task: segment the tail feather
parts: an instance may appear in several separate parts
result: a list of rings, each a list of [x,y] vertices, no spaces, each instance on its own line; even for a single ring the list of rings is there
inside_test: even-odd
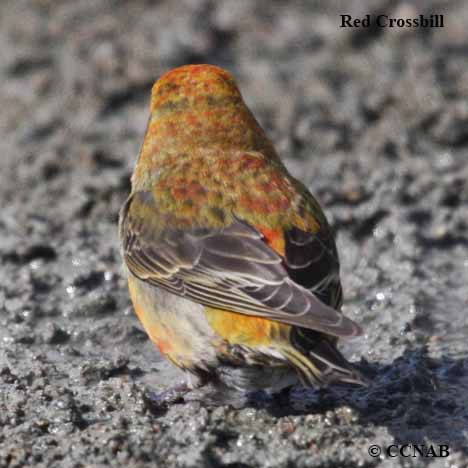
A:
[[[285,356],[295,368],[303,385],[307,386],[322,387],[334,382],[344,382],[353,383],[361,385],[367,385],[368,381],[356,368],[343,357],[336,347],[335,340],[321,333],[301,328],[293,328],[291,335],[291,347],[283,351]]]
[[[282,352],[295,369],[302,384],[307,387],[309,386],[320,387],[324,386],[325,384],[321,377],[321,373],[319,370],[310,359],[299,351],[293,348],[281,350]]]

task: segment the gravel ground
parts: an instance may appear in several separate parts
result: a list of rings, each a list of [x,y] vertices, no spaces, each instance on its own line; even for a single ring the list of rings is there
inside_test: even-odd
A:
[[[0,4],[0,201],[0,467],[74,467],[125,466],[134,467],[345,467],[403,466],[468,467],[468,357],[466,308],[468,300],[468,60],[468,1],[393,2],[389,1],[220,1],[2,0]],[[365,336],[343,344],[343,351],[372,377],[370,387],[337,386],[320,391],[296,389],[284,405],[262,402],[237,410],[225,405],[214,409],[198,402],[179,402],[165,409],[155,404],[152,393],[180,382],[181,375],[161,359],[133,315],[121,268],[116,231],[117,213],[129,190],[129,178],[145,129],[151,84],[164,70],[187,63],[213,63],[228,68],[236,77],[248,104],[271,136],[293,174],[304,180],[321,200],[337,232],[345,296],[344,312],[364,326]],[[409,18],[422,12],[445,14],[445,28],[421,30],[341,29],[339,14],[385,13]],[[371,444],[448,444],[450,458],[369,456]]]

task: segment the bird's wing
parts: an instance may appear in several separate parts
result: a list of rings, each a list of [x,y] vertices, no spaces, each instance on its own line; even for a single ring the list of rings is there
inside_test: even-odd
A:
[[[270,319],[327,333],[336,336],[355,336],[361,334],[360,326],[320,300],[314,292],[298,283],[293,277],[312,271],[314,262],[319,266],[324,253],[324,245],[299,231],[292,231],[286,244],[286,257],[281,256],[267,243],[263,234],[244,221],[234,218],[231,224],[221,229],[203,228],[189,230],[166,228],[160,229],[147,219],[157,219],[159,215],[153,196],[150,192],[136,192],[127,201],[122,210],[120,220],[120,235],[122,240],[124,260],[131,273],[140,279],[207,306]],[[319,281],[323,285],[327,276],[326,272]]]

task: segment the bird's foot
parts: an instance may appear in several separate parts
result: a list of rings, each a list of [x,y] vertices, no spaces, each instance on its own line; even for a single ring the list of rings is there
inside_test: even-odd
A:
[[[182,383],[180,384],[169,388],[160,392],[148,391],[145,396],[148,403],[154,408],[161,408],[170,406],[177,403],[182,403],[184,400],[184,396],[193,389],[186,383]]]

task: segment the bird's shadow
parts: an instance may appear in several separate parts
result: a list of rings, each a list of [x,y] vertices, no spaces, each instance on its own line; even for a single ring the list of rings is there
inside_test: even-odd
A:
[[[358,415],[359,423],[365,426],[385,426],[395,439],[395,444],[446,444],[452,450],[462,450],[467,452],[468,416],[468,358],[458,359],[447,357],[437,359],[429,358],[424,347],[407,351],[388,365],[363,362],[361,366],[364,373],[371,378],[368,388],[349,385],[336,385],[325,389],[315,390],[296,388],[292,389],[288,398],[281,397],[265,405],[269,412],[276,417],[291,415],[322,414],[343,406],[349,406]]]
[[[468,423],[468,358],[455,358],[446,356],[436,359],[429,357],[425,348],[421,347],[414,349],[408,349],[390,364],[361,362],[359,368],[370,381],[366,388],[349,384],[335,385],[318,390],[295,387],[288,392],[268,398],[260,392],[240,400],[226,394],[213,396],[212,390],[207,389],[200,395],[196,394],[190,398],[170,390],[158,395],[151,393],[147,402],[149,410],[156,416],[164,414],[172,404],[185,403],[191,400],[199,401],[201,405],[212,406],[227,404],[235,408],[255,407],[264,409],[276,418],[290,416],[317,414],[325,415],[330,411],[344,407],[352,408],[359,424],[370,429],[384,426],[393,437],[395,444],[425,444],[448,445],[451,451],[460,450],[468,453],[467,445]],[[162,394],[165,399],[163,404],[158,400]],[[174,397],[166,399],[167,395]]]

